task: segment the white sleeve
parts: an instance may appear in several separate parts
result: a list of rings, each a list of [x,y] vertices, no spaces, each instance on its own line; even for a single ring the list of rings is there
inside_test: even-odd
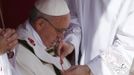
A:
[[[134,9],[132,9],[128,14],[127,18],[123,24],[119,26],[119,28],[117,32],[112,46],[109,47],[107,51],[106,49],[105,52],[103,52],[89,63],[88,65],[91,69],[94,75],[129,75],[130,68],[131,68],[134,56]]]
[[[78,14],[76,11],[76,7],[75,3],[76,5],[75,0],[66,0],[70,9],[71,19],[71,21],[70,26],[68,30],[65,34],[65,41],[66,41],[72,44],[75,48],[75,62],[77,65],[78,57],[77,59],[79,52],[79,47],[81,40],[81,28],[79,19]]]
[[[134,75],[134,59],[130,70],[130,71],[129,75]]]
[[[78,54],[79,50],[79,47],[81,39],[81,29],[77,20],[77,18],[72,18],[71,21],[70,27],[69,28],[65,35],[65,41],[66,41],[70,43],[75,47],[75,62],[77,65],[77,61],[78,59],[76,57],[77,57],[79,53]]]
[[[8,59],[6,52],[5,54],[0,55],[0,75],[12,75],[12,73],[9,60]]]

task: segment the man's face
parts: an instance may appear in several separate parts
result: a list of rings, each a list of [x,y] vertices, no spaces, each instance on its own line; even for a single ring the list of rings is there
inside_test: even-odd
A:
[[[47,47],[53,47],[51,46],[55,45],[56,42],[63,39],[64,38],[64,34],[68,28],[69,26],[70,20],[70,16],[68,15],[65,15],[61,16],[54,16],[53,18],[49,19],[43,18],[44,22],[45,20],[45,25],[43,27],[41,31],[41,34],[40,35],[44,43]]]

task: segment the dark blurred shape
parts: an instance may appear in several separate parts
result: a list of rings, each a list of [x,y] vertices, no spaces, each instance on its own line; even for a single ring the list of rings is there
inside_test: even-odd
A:
[[[30,11],[34,4],[36,0],[0,0],[0,3],[2,6],[1,5],[2,9],[3,15],[6,27],[17,28],[18,25],[24,22],[27,18],[30,12]],[[2,25],[1,24],[1,20],[0,23],[0,28]]]

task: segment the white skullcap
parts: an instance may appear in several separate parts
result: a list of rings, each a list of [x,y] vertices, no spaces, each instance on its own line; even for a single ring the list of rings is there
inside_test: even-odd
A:
[[[48,15],[55,16],[59,16],[68,14],[70,12],[66,2],[64,1],[66,0],[39,0],[35,3],[35,7],[41,12]]]

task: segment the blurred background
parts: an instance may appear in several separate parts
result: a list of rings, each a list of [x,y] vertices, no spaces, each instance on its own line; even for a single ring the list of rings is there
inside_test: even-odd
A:
[[[34,4],[36,0],[0,0],[0,8],[2,9],[3,17],[5,22],[6,28],[9,27],[13,28],[17,28],[18,25],[24,22],[27,18],[30,12],[30,11]],[[1,20],[0,21],[0,27],[2,27]]]

